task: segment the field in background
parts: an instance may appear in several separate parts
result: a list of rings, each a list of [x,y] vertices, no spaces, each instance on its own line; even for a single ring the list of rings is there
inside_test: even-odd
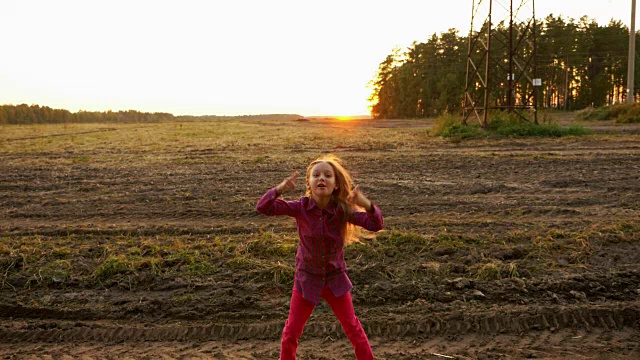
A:
[[[559,138],[494,138],[453,143],[428,135],[433,120],[342,121],[327,119],[195,122],[146,124],[99,124],[3,126],[0,141],[0,355],[24,358],[48,355],[96,358],[143,357],[257,359],[276,359],[280,332],[288,310],[297,235],[293,219],[256,215],[255,204],[262,194],[296,169],[302,173],[309,161],[329,152],[341,156],[366,195],[381,205],[387,229],[377,234],[363,233],[363,242],[347,248],[346,254],[356,310],[380,359],[436,358],[435,352],[460,359],[515,358],[635,359],[639,356],[640,324],[640,124],[583,121],[579,124],[595,131],[595,135]],[[351,348],[326,304],[318,306],[304,333],[299,353],[303,359],[350,359]],[[561,125],[578,123],[570,116],[552,114]]]

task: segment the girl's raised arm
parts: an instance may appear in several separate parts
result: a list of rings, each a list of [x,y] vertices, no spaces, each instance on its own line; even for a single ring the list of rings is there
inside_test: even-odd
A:
[[[384,222],[381,210],[368,199],[360,190],[359,185],[356,185],[349,196],[347,198],[348,203],[352,205],[364,208],[367,212],[355,211],[353,213],[350,222],[358,226],[360,226],[370,231],[380,231],[384,226]]]
[[[283,194],[283,193],[287,191],[294,190],[296,187],[296,181],[299,174],[299,173],[300,172],[296,171],[292,173],[292,175],[286,178],[277,186],[276,187],[276,191],[278,196]]]
[[[256,210],[261,213],[268,216],[282,215],[295,216],[300,212],[300,201],[285,201],[277,197],[288,191],[294,190],[296,186],[295,182],[299,174],[296,170],[292,175],[286,178],[279,184],[265,193],[257,203]]]

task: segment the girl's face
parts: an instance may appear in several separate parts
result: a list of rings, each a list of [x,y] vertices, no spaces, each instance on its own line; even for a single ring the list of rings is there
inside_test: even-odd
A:
[[[307,185],[310,189],[313,196],[318,198],[330,197],[335,189],[337,189],[336,178],[333,168],[328,162],[320,162],[313,166],[310,172],[309,177],[307,180]]]

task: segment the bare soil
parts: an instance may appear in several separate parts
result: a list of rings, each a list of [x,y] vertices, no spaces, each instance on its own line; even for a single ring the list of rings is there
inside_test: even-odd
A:
[[[296,241],[295,223],[288,218],[257,215],[254,208],[259,196],[294,170],[302,171],[310,159],[329,152],[340,155],[366,194],[380,206],[385,216],[385,230],[376,234],[363,232],[363,243],[348,247],[346,253],[356,312],[370,337],[377,359],[640,359],[640,125],[619,126],[611,123],[584,123],[595,135],[564,138],[494,138],[453,143],[427,136],[430,121],[307,121],[153,125],[125,126],[106,124],[89,129],[53,128],[44,133],[2,135],[0,181],[0,355],[9,359],[158,359],[277,359],[280,333],[287,314]],[[298,351],[301,359],[349,359],[355,356],[326,304],[320,304],[307,325]],[[139,147],[117,137],[124,133],[149,133],[157,140],[138,139]],[[196,139],[211,126],[211,134],[201,141]],[[180,132],[177,143],[168,134]],[[573,124],[569,116],[558,121]],[[40,145],[52,137],[49,147]]]

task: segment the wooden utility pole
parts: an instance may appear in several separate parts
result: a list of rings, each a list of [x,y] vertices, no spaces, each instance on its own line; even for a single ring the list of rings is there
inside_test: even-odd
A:
[[[629,42],[628,67],[628,73],[627,96],[627,103],[631,104],[634,103],[634,80],[635,64],[634,66],[635,58],[635,20],[636,0],[632,0],[630,29]]]

